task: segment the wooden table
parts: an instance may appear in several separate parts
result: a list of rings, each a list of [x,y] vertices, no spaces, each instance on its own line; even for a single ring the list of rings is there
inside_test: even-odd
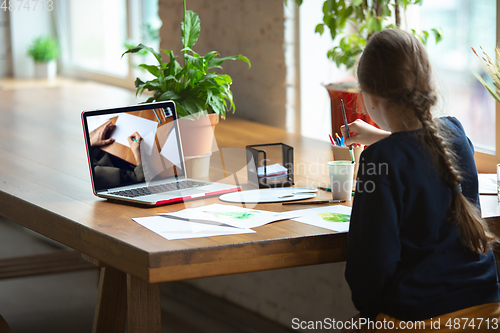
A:
[[[81,83],[44,88],[11,90],[0,90],[0,214],[36,232],[53,239],[83,254],[89,261],[102,266],[93,332],[123,332],[128,313],[129,332],[161,332],[159,283],[163,282],[343,261],[346,254],[347,235],[287,220],[258,227],[253,234],[169,241],[134,222],[131,218],[153,215],[159,212],[174,211],[195,205],[204,205],[219,202],[217,198],[204,199],[175,205],[146,209],[106,202],[92,195],[79,114],[83,109],[131,104],[134,93],[98,84]],[[295,169],[297,186],[310,186],[325,185],[328,180],[326,164],[331,158],[329,144],[288,133],[282,130],[237,119],[228,119],[217,125],[216,134],[219,147],[243,148],[248,144],[283,142],[295,147]],[[275,204],[257,205],[257,209],[281,211],[288,207]],[[493,217],[498,202],[487,199]]]
[[[346,249],[346,235],[291,221],[283,221],[256,228],[257,233],[231,236],[169,241],[134,222],[131,218],[153,215],[159,212],[176,211],[191,206],[219,202],[217,197],[175,205],[146,209],[102,201],[92,194],[80,120],[80,111],[95,107],[87,105],[90,98],[110,104],[109,99],[117,95],[115,106],[131,103],[125,100],[134,94],[104,86],[85,83],[59,87],[0,91],[0,214],[26,227],[80,252],[93,262],[102,266],[94,326],[94,332],[122,332],[128,315],[129,332],[160,332],[160,282],[206,277],[333,262],[344,260]],[[290,134],[278,129],[236,119],[229,119],[221,122],[216,130],[219,147],[243,148],[247,144],[282,142],[295,146],[296,182],[299,186],[315,186],[320,181],[327,181],[327,170],[319,167],[331,158],[328,144]],[[286,206],[267,204],[255,208],[281,211]]]

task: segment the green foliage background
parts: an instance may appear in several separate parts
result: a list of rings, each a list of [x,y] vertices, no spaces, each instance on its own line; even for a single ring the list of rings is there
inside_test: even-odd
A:
[[[328,29],[333,41],[338,36],[342,36],[337,45],[327,52],[327,57],[334,61],[339,68],[343,65],[348,69],[354,66],[358,55],[361,53],[370,37],[375,33],[388,28],[395,29],[399,28],[399,24],[400,10],[406,11],[407,7],[411,5],[421,5],[424,0],[354,0],[350,1],[342,0],[325,0],[322,7],[323,15],[323,21],[316,25],[315,32],[321,35]],[[412,29],[413,34],[417,36],[425,45],[431,35],[435,38],[436,43],[442,39],[442,31],[438,27],[427,31],[418,32]],[[346,33],[346,27],[350,22],[357,31],[353,33]],[[396,17],[396,24],[388,23],[393,15]],[[303,4],[303,0],[294,0],[299,5]]]
[[[60,52],[59,46],[57,40],[53,39],[49,36],[40,36],[33,40],[32,44],[28,47],[28,55],[32,57],[36,62],[48,62],[55,59],[59,56]]]

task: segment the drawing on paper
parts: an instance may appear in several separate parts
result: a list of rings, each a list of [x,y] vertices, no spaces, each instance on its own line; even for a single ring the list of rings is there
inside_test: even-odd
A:
[[[318,214],[324,221],[329,222],[349,222],[350,220],[350,215],[347,214],[337,213],[323,212],[325,213],[318,213]]]
[[[210,214],[216,217],[221,218],[227,218],[237,220],[241,220],[250,219],[256,217],[256,216],[258,212],[251,211],[245,212],[216,212],[204,211],[204,213]]]

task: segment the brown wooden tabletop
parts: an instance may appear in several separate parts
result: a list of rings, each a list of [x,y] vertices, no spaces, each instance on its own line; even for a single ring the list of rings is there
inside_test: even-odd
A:
[[[346,235],[288,220],[269,224],[255,229],[257,233],[170,241],[134,222],[131,218],[154,215],[159,212],[174,211],[189,207],[220,202],[217,197],[154,208],[141,208],[108,202],[94,196],[92,192],[80,117],[84,109],[131,104],[134,93],[102,85],[84,83],[71,86],[0,91],[0,215],[78,251],[103,266],[98,304],[94,331],[119,330],[124,314],[119,315],[118,324],[114,321],[119,311],[106,302],[107,298],[128,295],[129,300],[123,299],[124,305],[128,304],[129,320],[129,331],[156,332],[159,319],[159,282],[232,274],[340,261],[345,259]],[[232,160],[238,164],[238,153],[248,144],[283,142],[295,147],[296,186],[325,185],[328,180],[327,169],[321,166],[331,159],[328,143],[305,138],[271,127],[232,118],[220,122],[216,129],[217,144],[222,151],[232,148],[225,157],[226,165]],[[255,208],[276,211],[307,208],[308,206],[286,208],[278,204],[261,204]],[[115,103],[109,101],[114,95]]]
[[[0,215],[84,254],[87,259],[102,266],[99,296],[93,332],[123,332],[128,310],[129,332],[160,332],[160,298],[159,283],[163,282],[343,261],[346,255],[347,235],[289,220],[272,223],[255,229],[257,233],[170,241],[134,222],[131,218],[149,216],[161,212],[176,211],[184,208],[222,202],[216,197],[156,208],[143,208],[107,202],[94,196],[92,192],[80,117],[81,112],[86,109],[134,104],[134,92],[98,84],[86,83],[73,83],[73,85],[26,89],[0,90]],[[329,143],[306,138],[275,128],[234,118],[219,122],[216,128],[217,143],[228,168],[245,164],[243,149],[248,144],[283,142],[294,147],[296,187],[311,187],[328,185],[328,171],[325,163],[332,159]],[[255,209],[278,211],[308,208],[312,206],[283,206],[279,204],[258,204]],[[210,175],[219,180],[228,176],[215,166]],[[497,211],[498,202],[487,198],[488,212]],[[328,198],[328,193],[320,191],[318,199]],[[212,158],[217,161],[217,153]]]

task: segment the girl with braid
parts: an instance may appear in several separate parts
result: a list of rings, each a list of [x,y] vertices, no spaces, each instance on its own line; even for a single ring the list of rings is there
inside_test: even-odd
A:
[[[419,40],[404,31],[388,29],[375,34],[369,41],[359,61],[357,74],[363,102],[368,114],[383,129],[378,129],[359,120],[348,125],[352,135],[345,143],[369,145],[361,155],[349,233],[347,262],[345,276],[351,289],[353,303],[361,313],[352,320],[362,317],[365,324],[360,332],[397,332],[399,328],[412,327],[408,322],[420,323],[412,329],[419,332],[500,332],[500,301],[498,277],[492,247],[498,240],[480,217],[477,173],[472,145],[459,121],[452,117],[433,119],[431,109],[436,103],[437,97],[431,79],[431,70],[426,50]],[[358,332],[360,328],[353,325],[343,332]]]

